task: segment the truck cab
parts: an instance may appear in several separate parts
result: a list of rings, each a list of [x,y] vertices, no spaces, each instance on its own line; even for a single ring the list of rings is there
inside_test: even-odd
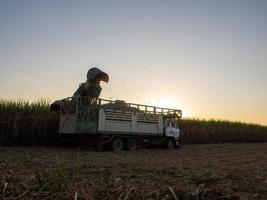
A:
[[[180,130],[178,126],[177,119],[175,118],[165,118],[164,121],[164,134],[167,139],[168,137],[167,144],[168,145],[175,146],[179,147],[180,145]]]

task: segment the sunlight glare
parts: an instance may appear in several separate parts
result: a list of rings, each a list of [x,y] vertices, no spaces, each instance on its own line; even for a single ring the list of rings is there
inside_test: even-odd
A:
[[[176,100],[175,101],[171,98],[167,97],[153,97],[155,98],[151,98],[147,101],[146,101],[148,105],[159,107],[165,108],[176,109],[181,109],[183,113],[183,116],[187,117],[191,116],[191,112],[190,111],[185,105],[180,102]]]

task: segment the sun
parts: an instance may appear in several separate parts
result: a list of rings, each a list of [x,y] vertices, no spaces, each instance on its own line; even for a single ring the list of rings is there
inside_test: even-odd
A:
[[[164,108],[177,109],[181,109],[183,113],[183,116],[189,117],[191,116],[191,112],[190,111],[187,107],[187,106],[182,103],[177,100],[179,99],[168,98],[170,97],[163,97],[159,96],[161,97],[156,97],[150,98],[147,102],[149,105]]]

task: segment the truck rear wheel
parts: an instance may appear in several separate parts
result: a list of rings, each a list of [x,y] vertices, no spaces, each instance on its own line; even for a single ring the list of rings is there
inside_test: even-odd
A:
[[[166,148],[170,150],[174,149],[176,144],[175,145],[175,140],[171,138],[168,138],[166,144]]]
[[[123,140],[119,138],[115,138],[112,143],[112,147],[113,151],[117,151],[115,152],[122,151],[124,147],[124,145]]]
[[[137,148],[137,140],[132,138],[130,138],[129,140],[128,138],[127,145],[127,150],[130,151],[135,151]]]

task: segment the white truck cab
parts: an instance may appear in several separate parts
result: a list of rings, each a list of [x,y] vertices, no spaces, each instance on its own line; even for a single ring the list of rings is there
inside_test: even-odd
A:
[[[175,141],[175,145],[178,146],[180,145],[180,130],[177,123],[177,119],[171,118],[167,118],[165,122],[165,136],[171,138],[173,138]]]

